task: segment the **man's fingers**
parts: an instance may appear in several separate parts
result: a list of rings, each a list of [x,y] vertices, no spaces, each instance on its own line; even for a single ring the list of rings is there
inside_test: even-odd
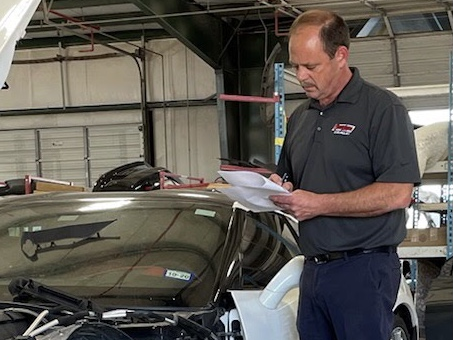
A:
[[[292,192],[293,188],[293,184],[290,182],[286,182],[284,183],[283,183],[282,187],[289,191],[290,192]]]
[[[280,205],[284,204],[289,205],[290,202],[289,197],[288,195],[271,195],[270,194],[269,199],[272,200],[275,204]]]
[[[280,176],[274,173],[275,174],[273,174],[269,177],[269,181],[270,180],[273,182],[277,184],[281,184],[282,179],[281,178]]]

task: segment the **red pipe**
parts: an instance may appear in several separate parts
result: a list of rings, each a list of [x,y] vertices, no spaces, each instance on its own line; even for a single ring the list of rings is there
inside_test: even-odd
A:
[[[84,50],[80,50],[80,52],[90,52],[94,51],[94,30],[100,31],[100,26],[86,25],[81,23],[82,21],[78,19],[71,17],[53,10],[49,10],[49,13],[51,13],[60,17],[79,26],[83,29],[85,29],[90,30],[91,46],[91,48],[89,49]]]
[[[268,175],[272,174],[272,171],[268,169],[260,167],[255,168],[251,167],[240,166],[225,164],[224,165],[220,165],[220,170],[231,171],[249,171],[258,173],[262,174],[266,174]]]
[[[280,98],[279,95],[275,94],[272,98],[267,97],[251,96],[235,95],[219,94],[219,99],[227,101],[235,101],[246,102],[267,103],[274,103],[279,102]]]
[[[274,24],[275,36],[279,37],[288,36],[289,34],[289,32],[281,33],[279,31],[278,14],[278,10],[275,10],[274,15]]]
[[[83,21],[76,18],[68,16],[64,14],[53,10],[49,10],[49,14],[50,13],[54,14],[62,18],[68,20],[66,21],[72,22],[80,26],[81,28],[90,29],[100,30],[100,26],[87,25],[80,23]]]
[[[183,175],[176,174],[162,171],[159,171],[159,175],[160,189],[184,188],[204,187],[208,185],[209,183],[204,183],[204,178],[200,177],[195,177]],[[189,184],[165,185],[165,181],[166,177],[170,179],[173,177],[174,178],[182,178],[190,180],[195,180],[199,182],[199,183],[194,184],[190,183]]]

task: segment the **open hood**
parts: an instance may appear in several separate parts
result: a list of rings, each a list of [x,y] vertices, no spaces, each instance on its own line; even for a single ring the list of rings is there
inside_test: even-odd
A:
[[[1,0],[0,3],[0,87],[4,84],[10,69],[14,53],[16,42],[25,35],[25,29],[36,10],[41,0]]]

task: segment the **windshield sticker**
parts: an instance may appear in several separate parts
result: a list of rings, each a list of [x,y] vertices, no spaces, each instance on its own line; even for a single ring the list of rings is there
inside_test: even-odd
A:
[[[215,211],[202,209],[196,209],[195,211],[195,215],[198,215],[210,217],[215,217],[216,213]]]
[[[8,228],[8,235],[11,237],[20,237],[21,235],[21,227],[10,227],[12,228]]]
[[[79,217],[79,215],[63,215],[58,218],[58,221],[76,221]]]
[[[29,227],[28,226],[24,227],[14,227],[8,228],[8,236],[13,237],[19,237],[21,236],[23,232],[33,232],[40,231],[42,230],[42,226],[33,226]]]
[[[192,274],[188,272],[180,271],[178,270],[166,269],[164,276],[170,278],[186,281],[191,281],[192,277]]]

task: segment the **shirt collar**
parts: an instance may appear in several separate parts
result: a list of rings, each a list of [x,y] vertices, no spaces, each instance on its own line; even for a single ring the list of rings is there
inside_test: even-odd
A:
[[[332,103],[327,106],[329,107],[339,102],[350,103],[355,103],[359,99],[360,93],[360,89],[363,85],[363,81],[361,77],[358,69],[354,67],[349,67],[352,73],[352,77],[337,97]],[[310,103],[310,107],[319,108],[320,106],[319,101],[311,98]]]
[[[363,81],[360,76],[359,70],[355,67],[351,67],[352,76],[350,80],[344,88],[337,97],[336,102],[355,103],[359,98],[361,88],[363,84]]]

